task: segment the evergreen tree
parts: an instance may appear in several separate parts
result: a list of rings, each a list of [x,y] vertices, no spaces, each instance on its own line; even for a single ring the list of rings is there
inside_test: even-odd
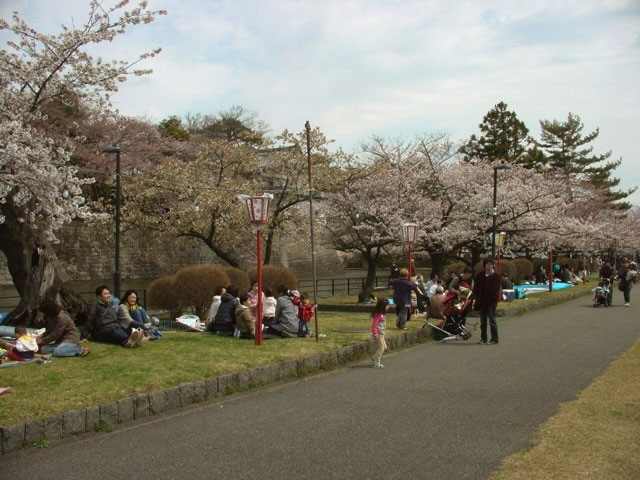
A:
[[[599,136],[599,128],[585,135],[582,133],[584,126],[579,116],[569,113],[566,121],[562,122],[555,119],[551,121],[545,120],[540,121],[541,131],[541,142],[536,142],[537,146],[545,152],[549,167],[558,171],[565,178],[569,200],[573,202],[573,189],[572,184],[577,181],[587,179],[597,188],[603,191],[612,207],[622,209],[630,209],[630,204],[620,201],[629,196],[635,189],[626,191],[612,190],[619,184],[620,180],[612,176],[613,171],[620,165],[622,160],[612,161],[607,161],[611,155],[611,151],[598,155],[593,154],[593,146],[589,145]]]
[[[528,134],[528,129],[523,122],[518,119],[516,113],[508,110],[506,103],[500,102],[491,109],[484,117],[479,127],[482,133],[480,137],[472,135],[466,143],[458,151],[463,154],[464,160],[471,163],[487,163],[491,164],[496,162],[521,163],[525,161],[524,157],[529,143]]]

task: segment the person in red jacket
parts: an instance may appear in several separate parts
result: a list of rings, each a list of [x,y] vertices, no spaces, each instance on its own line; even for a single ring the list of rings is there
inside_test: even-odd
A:
[[[501,296],[500,281],[500,276],[493,270],[493,260],[488,258],[483,261],[484,270],[477,274],[474,280],[474,284],[472,294],[475,300],[474,309],[478,311],[481,322],[481,338],[479,344],[487,345],[487,319],[489,324],[491,336],[490,344],[498,344],[499,341],[496,317],[496,308]]]

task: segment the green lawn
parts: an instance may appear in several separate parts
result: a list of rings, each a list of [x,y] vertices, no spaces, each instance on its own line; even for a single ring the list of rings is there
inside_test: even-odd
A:
[[[202,333],[165,332],[163,340],[148,343],[139,348],[128,350],[116,346],[93,343],[88,344],[92,354],[85,358],[54,359],[51,363],[43,365],[29,365],[0,369],[0,386],[13,386],[14,393],[0,396],[0,426],[51,416],[61,412],[113,401],[138,392],[149,392],[161,390],[186,382],[215,377],[221,374],[240,371],[253,367],[328,351],[369,339],[370,320],[368,313],[332,313],[319,310],[320,332],[327,336],[316,342],[314,338],[306,339],[266,340],[262,347],[256,347],[252,341],[244,341]],[[563,298],[567,293],[559,292],[535,294],[530,299],[498,304],[501,310],[551,297]],[[333,304],[357,304],[357,296],[327,298]],[[410,330],[419,328],[424,324],[420,316],[407,324]],[[393,327],[394,317],[392,312],[388,321],[389,335],[400,333]],[[363,333],[346,333],[333,330],[348,327]],[[571,288],[589,291],[596,283]],[[322,298],[320,305],[328,303]],[[383,295],[390,292],[378,292]]]
[[[113,401],[137,392],[149,392],[161,390],[186,382],[215,377],[221,374],[240,371],[253,367],[328,351],[369,339],[370,320],[367,314],[337,314],[320,312],[320,332],[327,336],[316,342],[315,338],[266,340],[259,348],[252,342],[204,333],[167,332],[162,340],[147,343],[138,348],[129,350],[116,346],[94,343],[89,343],[90,355],[85,358],[72,358],[54,359],[51,363],[42,365],[33,364],[9,368],[0,369],[0,386],[12,386],[15,393],[0,396],[0,425],[8,425],[50,416],[61,412]],[[363,333],[343,333],[332,330],[346,327],[358,329]],[[410,329],[419,329],[424,322],[416,319],[408,323]],[[398,334],[398,330],[390,328],[388,335]],[[392,317],[388,323],[390,327],[394,324]]]

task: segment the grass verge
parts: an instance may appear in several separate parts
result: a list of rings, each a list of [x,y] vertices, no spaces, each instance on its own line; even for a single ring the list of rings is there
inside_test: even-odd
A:
[[[497,472],[492,476],[492,480],[579,479],[587,478],[598,479],[640,479],[640,341],[612,364],[606,372],[580,394],[577,400],[563,404],[557,414],[539,428],[531,448],[506,458]]]
[[[509,302],[502,302],[498,304],[497,310],[507,312],[511,310],[517,309],[523,306],[534,305],[538,303],[545,302],[549,299],[553,299],[561,302],[570,295],[573,296],[581,292],[585,294],[597,285],[597,276],[591,276],[589,283],[582,285],[577,285],[567,289],[560,290],[549,292],[548,291],[531,294],[526,299],[520,299]],[[325,305],[347,305],[351,306],[356,305],[364,305],[357,302],[357,295],[345,295],[333,297],[325,298],[320,298],[318,302],[320,306]],[[392,289],[376,292],[377,297],[387,297],[391,298],[394,295]]]
[[[256,347],[252,341],[246,341],[204,333],[166,332],[162,340],[146,343],[142,347],[128,350],[117,346],[95,343],[87,344],[92,353],[84,358],[61,358],[44,365],[34,364],[0,369],[0,385],[13,387],[14,393],[0,397],[0,424],[5,426],[46,417],[67,411],[114,401],[135,393],[158,391],[180,384],[218,376],[225,373],[238,372],[249,368],[334,350],[343,346],[369,340],[370,319],[367,313],[351,314],[337,314],[320,312],[320,332],[327,336],[316,342],[314,338],[265,340],[261,347]],[[417,318],[407,324],[410,330],[420,328],[424,322]],[[393,316],[388,321],[390,336],[400,332],[393,328]],[[332,330],[347,327],[362,333],[337,332]]]

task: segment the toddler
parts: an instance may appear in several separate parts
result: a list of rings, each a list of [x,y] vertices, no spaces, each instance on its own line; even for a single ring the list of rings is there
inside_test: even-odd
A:
[[[371,358],[372,362],[372,367],[377,368],[385,368],[381,363],[381,358],[387,347],[385,339],[386,319],[386,312],[388,311],[389,305],[387,298],[380,298],[377,302],[372,313],[372,323],[371,328],[373,337],[376,341],[378,348]]]
[[[35,338],[28,334],[25,326],[17,326],[15,329],[16,340],[14,346],[7,342],[3,342],[2,346],[7,348],[6,357],[12,360],[23,362],[33,359],[35,354],[38,350],[38,346]]]
[[[314,314],[313,307],[310,303],[309,296],[304,292],[300,297],[300,302],[298,306],[298,313],[299,325],[298,336],[300,337],[309,338],[311,334],[310,326],[310,322]]]

